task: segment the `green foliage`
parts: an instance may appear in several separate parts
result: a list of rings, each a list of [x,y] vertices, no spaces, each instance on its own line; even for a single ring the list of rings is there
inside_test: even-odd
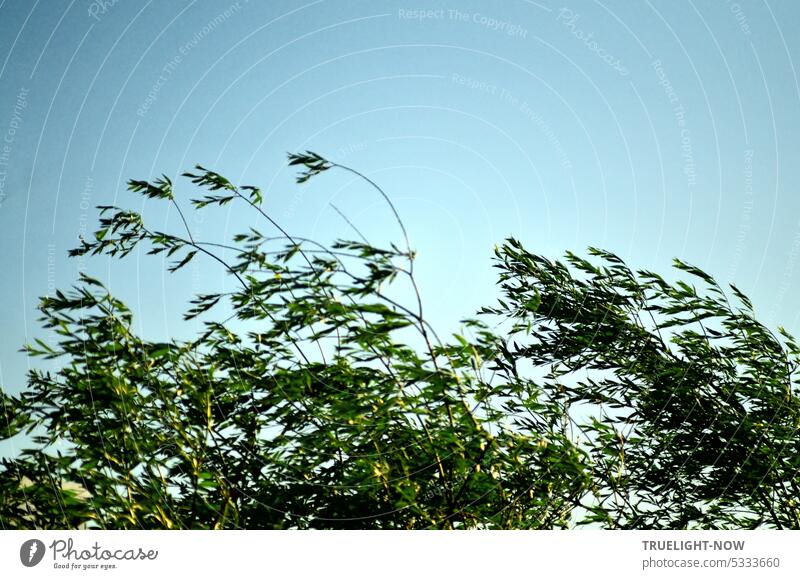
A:
[[[237,185],[200,166],[185,176],[208,193],[192,201],[195,209],[240,202],[280,232],[271,238],[252,228],[225,247],[183,235],[150,230],[139,214],[115,207],[101,207],[100,228],[71,255],[100,254],[123,257],[138,247],[173,257],[172,272],[198,258],[223,268],[238,284],[232,292],[195,295],[184,316],[201,320],[203,329],[193,341],[150,342],[134,334],[132,313],[97,280],[82,275],[76,288],[41,300],[42,323],[60,338],[53,345],[38,341],[26,348],[30,355],[60,360],[58,372],[30,371],[27,389],[17,396],[2,393],[2,438],[28,433],[34,444],[18,456],[0,459],[0,522],[3,528],[449,528],[543,529],[591,525],[606,528],[800,528],[797,512],[800,414],[795,377],[800,349],[787,331],[775,336],[755,319],[750,301],[735,287],[729,288],[735,304],[709,274],[676,260],[677,272],[691,281],[668,282],[653,272],[630,270],[616,255],[590,247],[588,260],[569,253],[559,262],[529,252],[513,238],[495,250],[502,299],[464,322],[462,332],[443,342],[426,321],[413,273],[415,254],[408,245],[380,248],[363,241],[340,240],[329,247],[287,234],[263,209],[259,188]],[[300,166],[299,183],[330,169],[353,171],[309,152],[289,157],[290,165]],[[129,190],[180,209],[168,177],[154,182],[130,181]],[[387,294],[389,284],[407,284],[412,293],[411,306]],[[235,315],[220,322],[219,304],[228,304]],[[394,211],[387,194],[367,179]]]

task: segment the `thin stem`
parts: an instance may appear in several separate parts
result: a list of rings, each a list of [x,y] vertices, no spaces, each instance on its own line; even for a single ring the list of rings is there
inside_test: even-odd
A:
[[[361,239],[365,244],[370,245],[370,244],[366,237],[362,233],[351,221],[337,206],[330,202],[330,205],[343,219],[353,230]]]
[[[381,195],[388,205],[393,213],[396,220],[403,234],[409,257],[411,257],[411,251],[409,237],[405,226],[394,204],[384,190],[368,177],[358,171],[347,166],[332,162],[329,161],[332,167],[337,167],[353,174],[359,177],[369,184]]]

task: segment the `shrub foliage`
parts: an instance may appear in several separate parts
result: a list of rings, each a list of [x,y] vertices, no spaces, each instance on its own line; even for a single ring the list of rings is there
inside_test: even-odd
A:
[[[259,188],[236,185],[200,165],[186,176],[203,193],[192,201],[194,211],[235,202],[258,216],[270,233],[253,228],[224,245],[196,240],[187,226],[182,234],[152,230],[138,213],[103,205],[98,230],[70,254],[124,257],[136,249],[168,257],[170,272],[202,259],[225,270],[235,285],[232,291],[196,295],[185,311],[185,319],[199,318],[203,330],[191,341],[150,342],[135,333],[132,312],[97,280],[83,274],[75,288],[41,299],[42,324],[59,336],[55,343],[36,342],[26,347],[31,356],[59,359],[57,371],[30,370],[27,388],[17,395],[2,393],[2,438],[21,435],[31,443],[17,455],[0,459],[0,522],[3,528],[447,528],[546,529],[587,525],[611,529],[799,527],[800,407],[795,376],[800,348],[785,330],[776,335],[756,320],[751,303],[736,287],[721,288],[709,274],[678,260],[673,283],[650,271],[633,271],[614,254],[590,247],[587,259],[568,252],[560,262],[530,252],[513,238],[494,250],[501,299],[462,322],[462,332],[442,340],[426,319],[414,275],[415,254],[404,231],[401,245],[374,246],[359,234],[328,246],[288,234],[268,215]],[[350,171],[362,178],[380,194],[403,226],[387,194],[364,175],[309,152],[288,157],[302,182],[330,170]],[[174,207],[187,224],[168,177],[153,181],[129,181],[129,190]]]

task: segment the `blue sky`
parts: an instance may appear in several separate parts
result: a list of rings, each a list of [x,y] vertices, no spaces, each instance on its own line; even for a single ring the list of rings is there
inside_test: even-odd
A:
[[[790,0],[763,2],[584,1],[422,2],[313,1],[239,2],[40,1],[0,0],[0,241],[3,249],[0,282],[0,382],[13,392],[22,387],[28,362],[17,349],[37,335],[37,297],[72,285],[80,268],[104,281],[135,310],[139,330],[150,339],[184,334],[179,314],[193,291],[227,283],[220,269],[208,262],[170,278],[160,260],[137,255],[117,264],[98,257],[79,262],[65,253],[96,225],[96,205],[113,203],[143,211],[160,229],[179,229],[175,214],[126,192],[125,180],[178,175],[198,162],[242,184],[258,184],[266,191],[266,208],[288,231],[325,241],[354,235],[330,206],[334,203],[374,242],[402,239],[389,211],[372,192],[345,174],[325,174],[304,186],[294,185],[285,152],[310,149],[362,171],[381,184],[396,203],[419,255],[418,274],[429,317],[445,331],[495,297],[492,248],[509,235],[521,239],[530,249],[552,257],[593,246],[611,249],[637,268],[666,271],[673,256],[688,260],[751,295],[761,319],[800,333],[800,204],[799,185],[800,87],[796,65],[800,35],[800,5]],[[191,218],[196,237],[221,241],[255,222],[241,207],[229,206],[217,217]],[[193,189],[183,182],[177,192],[185,204]]]

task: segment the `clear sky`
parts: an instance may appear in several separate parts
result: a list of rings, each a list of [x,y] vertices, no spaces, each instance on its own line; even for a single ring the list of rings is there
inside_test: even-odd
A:
[[[285,152],[310,149],[362,171],[384,186],[399,208],[419,256],[418,271],[429,317],[445,331],[495,297],[491,251],[506,235],[520,238],[531,250],[553,257],[591,245],[613,250],[635,267],[666,271],[672,257],[681,257],[751,294],[761,319],[800,333],[800,194],[800,87],[796,65],[800,55],[800,2],[783,1],[528,1],[270,1],[0,0],[0,298],[0,382],[13,392],[21,387],[28,362],[17,349],[37,335],[37,297],[72,285],[80,268],[103,280],[134,309],[141,333],[151,339],[184,334],[179,316],[192,292],[225,282],[217,265],[205,261],[170,279],[160,259],[134,257],[110,265],[106,258],[68,259],[65,252],[96,227],[96,205],[114,203],[140,210],[141,199],[125,191],[125,180],[177,175],[199,162],[242,184],[259,184],[266,192],[266,209],[290,232],[323,240],[354,236],[330,205],[333,201],[374,242],[402,239],[387,209],[371,191],[344,175],[323,175],[304,186],[294,185]],[[221,241],[253,223],[251,214],[232,204],[218,218],[190,219],[196,237]],[[162,229],[179,228],[175,215],[150,202],[143,210]],[[192,189],[183,183],[176,190],[185,204]]]

